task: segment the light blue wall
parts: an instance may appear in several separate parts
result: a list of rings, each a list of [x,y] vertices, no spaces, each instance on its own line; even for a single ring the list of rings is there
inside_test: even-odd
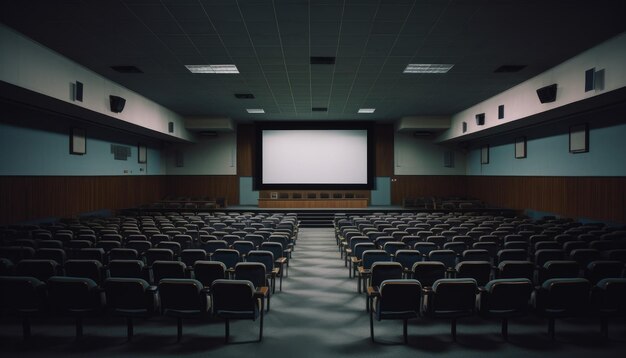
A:
[[[69,131],[51,131],[0,123],[0,175],[136,175],[160,175],[165,173],[161,163],[161,152],[159,148],[148,147],[147,156],[147,164],[139,164],[137,159],[138,153],[137,142],[132,143],[121,143],[93,137],[102,137],[102,133],[96,129],[86,129],[86,145],[87,153],[83,155],[69,155]],[[110,147],[111,143],[130,146],[132,155],[125,161],[115,160]]]
[[[239,205],[258,205],[259,191],[253,190],[253,177],[239,177]]]
[[[467,175],[541,176],[626,176],[626,123],[594,128],[592,122],[589,135],[589,152],[575,154],[569,153],[569,124],[563,124],[550,135],[539,137],[531,133],[520,133],[519,135],[527,135],[527,159],[514,159],[514,137],[509,138],[502,143],[490,144],[489,164],[480,165],[480,147],[475,147],[468,153],[467,162]]]
[[[391,177],[375,177],[375,190],[371,190],[371,200],[370,205],[375,206],[380,206],[391,205]]]

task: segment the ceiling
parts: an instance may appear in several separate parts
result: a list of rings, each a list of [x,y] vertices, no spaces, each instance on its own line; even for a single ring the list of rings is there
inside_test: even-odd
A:
[[[261,120],[288,120],[349,119],[388,121],[411,115],[451,115],[516,85],[617,34],[626,31],[626,2],[613,0],[324,0],[115,0],[108,1],[69,0],[3,0],[0,6],[0,21],[52,49],[98,73],[184,116],[230,117],[238,121]],[[183,66],[192,64],[236,64],[241,74],[192,74]],[[447,74],[402,74],[408,63],[438,63],[455,65]],[[335,65],[310,64],[310,56],[336,56]],[[134,65],[144,73],[119,73],[110,68],[117,65]],[[494,73],[501,65],[525,65],[519,72]],[[252,93],[255,99],[236,99],[234,93]],[[264,108],[265,114],[248,114],[245,108]],[[377,108],[374,114],[357,114],[358,108]],[[312,111],[313,106],[328,108],[326,112]]]

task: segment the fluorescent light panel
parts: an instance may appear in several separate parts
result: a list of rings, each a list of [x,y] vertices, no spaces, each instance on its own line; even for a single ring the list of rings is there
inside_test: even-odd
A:
[[[375,108],[360,108],[358,111],[358,113],[373,113],[375,112]]]
[[[264,109],[246,109],[247,112],[250,113],[254,114],[265,113]]]
[[[188,70],[193,73],[210,74],[238,74],[239,72],[236,66],[228,64],[226,65],[184,65]]]
[[[408,64],[403,73],[447,73],[454,65],[452,64]]]

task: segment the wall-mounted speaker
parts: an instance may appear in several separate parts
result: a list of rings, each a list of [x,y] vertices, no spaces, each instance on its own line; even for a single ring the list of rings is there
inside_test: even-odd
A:
[[[168,132],[170,133],[174,133],[174,122],[168,122]]]
[[[479,113],[481,114],[476,114],[475,119],[476,117],[476,124],[479,126],[481,126],[485,124],[485,113]]]
[[[467,132],[467,122],[462,122],[462,132],[465,133]]]
[[[75,88],[75,95],[74,97],[75,101],[83,102],[83,83],[78,81],[76,81]]]
[[[126,100],[123,98],[118,96],[110,95],[110,110],[115,113],[119,113],[123,111],[125,104]]]
[[[593,90],[604,90],[604,69],[596,71],[594,67],[585,72],[585,92]]]
[[[548,103],[553,102],[556,100],[557,92],[557,84],[551,84],[553,85],[546,86],[536,90],[539,99],[541,103]]]
[[[504,117],[504,105],[499,105],[498,108],[498,119],[503,119]]]

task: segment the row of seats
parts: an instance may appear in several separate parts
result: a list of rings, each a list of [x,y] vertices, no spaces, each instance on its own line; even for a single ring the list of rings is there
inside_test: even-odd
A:
[[[118,259],[110,260],[105,266],[99,260],[89,259],[72,259],[65,261],[62,265],[52,259],[26,259],[19,261],[15,268],[7,259],[0,259],[0,275],[32,276],[42,281],[46,281],[53,276],[63,275],[73,277],[87,277],[99,284],[107,277],[118,277],[141,278],[153,284],[157,284],[163,278],[195,278],[205,282],[202,278],[206,267],[210,265],[219,264],[226,273],[232,273],[237,265],[243,262],[238,252],[230,249],[216,250],[209,261],[204,253],[200,251],[194,258],[189,254],[184,261],[175,261],[171,253],[147,262],[136,259]],[[280,288],[282,292],[282,280],[285,261],[283,256],[275,260],[273,252],[260,250],[251,250],[245,257],[245,262],[257,262],[263,264],[272,275],[272,287],[275,291],[275,278],[280,277]],[[191,254],[197,254],[199,250],[194,250]]]
[[[418,280],[397,278],[402,268],[387,263],[386,274],[380,276],[384,279],[368,287],[368,302],[371,301],[370,320],[370,336],[374,342],[374,318],[378,321],[388,319],[403,320],[403,341],[407,343],[407,321],[421,316],[451,320],[451,335],[456,341],[456,328],[458,319],[471,316],[477,313],[486,318],[497,318],[502,320],[501,332],[505,340],[508,339],[508,319],[529,315],[533,309],[539,315],[548,319],[548,332],[551,338],[555,339],[555,319],[560,318],[593,315],[600,317],[602,333],[608,338],[608,322],[610,318],[622,317],[626,316],[626,278],[610,278],[602,280],[592,287],[589,281],[581,278],[548,280],[535,290],[529,279],[500,279],[489,281],[485,287],[479,289],[475,280],[464,278],[436,280],[431,287],[424,287]],[[395,279],[391,271],[393,266],[396,270]]]
[[[229,321],[237,319],[260,319],[259,342],[262,338],[264,301],[268,294],[267,287],[255,286],[252,281],[241,279],[230,280],[222,278],[214,280],[209,287],[204,285],[199,281],[192,279],[162,279],[157,286],[151,286],[144,280],[137,278],[107,278],[101,287],[89,278],[52,276],[45,283],[33,277],[15,276],[0,276],[0,304],[3,314],[13,314],[23,318],[23,334],[25,339],[31,335],[30,318],[35,317],[44,317],[54,315],[74,317],[76,322],[76,337],[81,338],[83,334],[83,319],[88,316],[105,313],[126,318],[128,340],[132,338],[134,329],[133,320],[137,318],[147,318],[160,314],[177,318],[177,337],[179,342],[182,337],[182,319],[207,319],[214,317],[225,321],[225,342],[229,341]],[[247,277],[245,270],[240,270],[245,272],[239,276]]]

